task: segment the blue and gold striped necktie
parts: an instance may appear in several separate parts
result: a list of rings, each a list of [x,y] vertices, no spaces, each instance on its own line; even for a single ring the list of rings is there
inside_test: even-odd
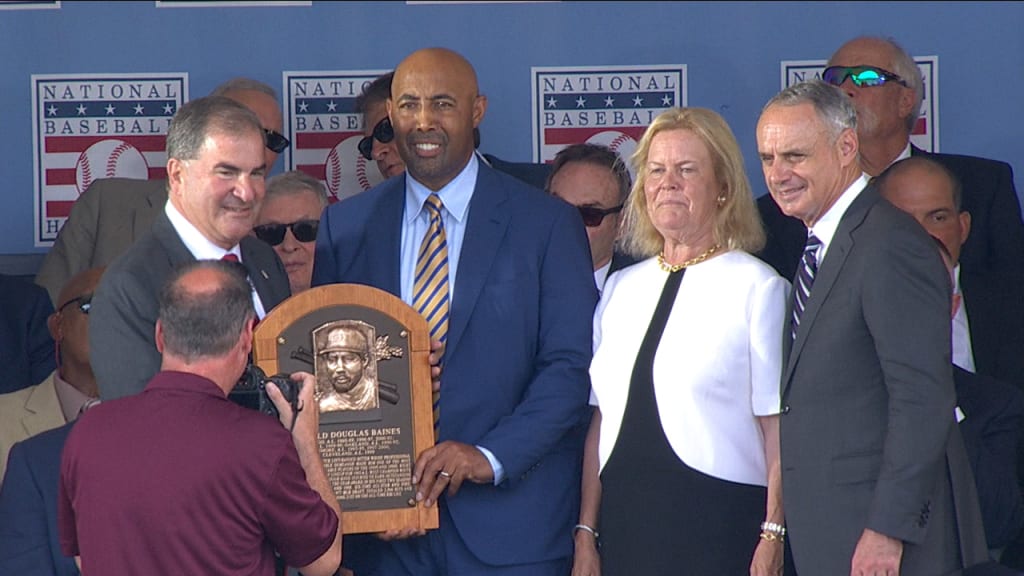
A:
[[[424,205],[429,217],[429,226],[418,252],[415,272],[413,294],[413,307],[426,319],[430,332],[430,341],[438,340],[443,344],[439,353],[443,357],[448,330],[449,308],[449,284],[448,251],[442,211],[443,205],[437,193],[429,195]],[[439,392],[433,392],[433,413],[436,438],[439,425]]]

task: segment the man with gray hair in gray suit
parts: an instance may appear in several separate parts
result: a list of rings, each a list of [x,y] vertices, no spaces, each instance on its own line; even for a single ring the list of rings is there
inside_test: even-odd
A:
[[[169,199],[149,230],[109,267],[95,294],[90,322],[90,357],[103,401],[140,392],[160,367],[160,356],[154,341],[158,290],[176,268],[191,261],[205,259],[229,259],[243,263],[249,274],[254,307],[260,318],[291,294],[286,273],[274,250],[250,235],[265,194],[266,159],[264,153],[266,135],[256,114],[228,97],[212,96],[187,102],[175,115],[167,132]]]
[[[46,288],[55,306],[60,290],[73,275],[90,268],[109,265],[150,228],[167,201],[167,179],[145,180],[125,178],[105,178],[97,180],[85,190],[74,204],[53,245],[45,256],[34,282]],[[281,109],[275,90],[265,83],[253,79],[240,77],[231,79],[217,86],[211,94],[230,98],[254,112],[259,120],[266,139],[264,155],[268,171],[272,169],[278,156],[291,144],[282,134],[283,124]]]
[[[787,88],[767,102],[757,126],[757,145],[767,187],[781,211],[802,221],[809,231],[793,287],[792,318],[782,337],[784,365],[781,389],[781,455],[787,540],[791,547],[796,571],[804,575],[871,574],[934,575],[952,573],[988,559],[976,498],[960,434],[954,427],[955,396],[950,361],[949,280],[933,241],[915,220],[881,198],[860,166],[856,110],[840,89],[815,80]],[[961,521],[969,511],[974,522]]]

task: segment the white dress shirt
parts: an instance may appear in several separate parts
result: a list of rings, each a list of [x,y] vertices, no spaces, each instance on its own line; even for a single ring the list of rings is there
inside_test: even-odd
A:
[[[958,308],[952,320],[953,363],[963,369],[971,373],[975,373],[975,365],[973,357],[973,351],[970,334],[970,329],[966,309],[961,299],[961,304]],[[962,294],[959,275],[961,265],[957,264],[954,269],[955,285],[955,294]]]
[[[827,253],[828,248],[846,211],[856,198],[868,185],[868,174],[862,173],[860,177],[851,184],[809,230],[808,235],[813,234],[822,242],[818,250],[817,257],[818,267],[822,264]]]
[[[599,294],[603,292],[603,290],[611,265],[611,260],[603,266],[594,271],[595,284],[596,284]]]
[[[207,238],[173,206],[169,199],[165,205],[165,212],[172,225],[179,237],[196,260],[219,260],[229,253],[234,254],[242,263],[242,255],[238,243],[229,250],[225,250],[212,242]],[[253,304],[258,318],[263,319],[267,313],[259,296],[251,282],[250,286]]]

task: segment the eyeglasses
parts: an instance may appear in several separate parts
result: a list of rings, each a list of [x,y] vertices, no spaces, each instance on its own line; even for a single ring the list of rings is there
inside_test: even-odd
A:
[[[358,150],[363,157],[367,160],[373,160],[372,152],[373,150],[373,139],[385,144],[392,141],[394,137],[394,130],[389,118],[385,116],[375,126],[371,136],[367,136],[361,139],[358,144]]]
[[[624,205],[620,204],[618,206],[606,209],[586,206],[578,206],[577,208],[582,217],[586,227],[596,227],[601,225],[605,216],[620,212]]]
[[[311,242],[316,240],[319,222],[316,220],[300,220],[287,224],[270,224],[253,227],[254,233],[261,240],[272,246],[276,246],[282,243],[284,239],[286,229],[291,229],[292,233],[298,242]]]
[[[888,81],[896,82],[906,87],[907,83],[899,76],[886,70],[872,66],[856,66],[852,67],[832,66],[825,69],[822,75],[822,80],[835,86],[841,86],[848,76],[857,87],[872,87],[884,85]]]
[[[283,135],[273,130],[264,128],[264,132],[266,136],[266,147],[272,151],[279,154],[281,153],[290,146],[290,141]]]
[[[88,293],[69,300],[62,305],[60,307],[57,312],[61,313],[70,305],[75,304],[78,309],[84,314],[88,315],[91,308],[91,300],[94,294]]]

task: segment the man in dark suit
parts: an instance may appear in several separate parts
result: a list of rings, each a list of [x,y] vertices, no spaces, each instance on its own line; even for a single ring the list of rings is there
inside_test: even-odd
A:
[[[962,207],[962,188],[953,171],[929,156],[916,156],[899,161],[884,172],[877,183],[883,196],[899,208],[910,214],[933,236],[941,241],[953,259],[957,293],[962,293],[962,303],[954,319],[953,332],[953,362],[964,369],[1024,387],[1024,292],[1020,285],[1010,286],[1006,284],[1012,278],[994,272],[984,273],[963,263],[964,249],[976,231],[973,215]]]
[[[153,337],[158,312],[157,295],[165,280],[182,264],[197,259],[237,259],[248,269],[256,309],[260,317],[290,295],[287,273],[272,248],[250,235],[265,193],[264,180],[267,170],[264,151],[266,137],[258,118],[249,109],[228,98],[216,96],[193,100],[180,109],[172,120],[167,136],[169,201],[156,218],[151,229],[110,266],[96,292],[90,317],[90,356],[103,401],[138,393],[160,368],[160,356]]]
[[[0,299],[4,303],[0,307],[0,366],[4,367],[6,377],[0,380],[0,394],[14,392],[40,383],[46,379],[55,367],[53,341],[47,329],[47,319],[54,309],[46,293],[28,281],[18,278],[0,274]]]
[[[1010,166],[1004,162],[969,156],[928,153],[910,145],[910,135],[918,117],[924,92],[921,74],[912,57],[891,39],[860,37],[847,42],[830,59],[824,76],[848,94],[857,110],[862,169],[870,176],[876,176],[895,161],[910,156],[925,155],[943,164],[957,176],[963,187],[963,209],[972,215],[972,232],[963,246],[961,260],[962,274],[979,274],[990,278],[1008,276],[1012,278],[1008,283],[1016,286],[1018,299],[1024,300],[1024,283],[1019,282],[1024,266],[1024,224]],[[757,201],[767,231],[768,242],[760,256],[784,276],[793,279],[807,231],[798,219],[787,217],[768,194]]]
[[[322,217],[314,268],[314,285],[338,282],[368,284],[395,294],[420,309],[415,271],[435,268],[416,256],[421,244],[443,237],[447,264],[438,270],[437,315],[425,312],[442,347],[436,446],[423,452],[413,466],[419,499],[440,507],[440,529],[421,536],[403,532],[383,535],[391,541],[376,540],[379,564],[355,570],[361,574],[454,574],[551,575],[568,573],[572,549],[572,530],[579,494],[583,418],[586,413],[592,315],[596,297],[586,236],[578,213],[570,206],[482,163],[474,153],[473,130],[482,120],[488,102],[478,91],[475,70],[462,56],[442,48],[417,51],[397,66],[388,107],[399,151],[407,167],[406,175],[329,207]],[[345,557],[367,557],[375,543],[349,547]]]
[[[785,364],[782,381],[781,455],[786,523],[796,571],[802,574],[901,574],[905,576],[946,574],[987,559],[981,523],[962,521],[967,507],[976,519],[978,503],[960,436],[953,431],[955,396],[950,367],[949,281],[933,241],[912,218],[880,198],[858,165],[857,115],[850,101],[838,89],[816,80],[783,90],[766,105],[757,126],[758,150],[769,192],[785,213],[800,219],[809,229],[803,267],[794,284],[793,318],[783,337]]]
[[[10,454],[7,473],[0,488],[0,573],[28,576],[77,576],[79,571],[74,560],[61,554],[56,524],[57,489],[60,471],[61,451],[74,420],[62,426],[44,432],[15,444]]]
[[[884,198],[915,218],[922,227],[940,243],[954,289],[953,303],[952,354],[958,405],[965,417],[959,426],[972,463],[990,549],[1003,549],[1024,527],[1024,503],[1018,483],[1017,467],[1019,442],[1024,424],[1024,393],[1009,384],[991,377],[976,374],[972,342],[979,327],[989,328],[993,319],[1008,325],[995,333],[1009,338],[1015,332],[1011,325],[1024,323],[1023,303],[1006,300],[1006,293],[989,284],[972,285],[974,302],[995,300],[999,313],[992,318],[971,313],[969,325],[960,288],[962,278],[959,263],[961,247],[971,231],[971,215],[961,208],[961,189],[955,175],[943,165],[927,157],[919,156],[900,160],[885,170],[874,183]],[[986,349],[993,351],[1011,347],[1014,343],[1009,339],[992,342]],[[1024,355],[1024,347],[1017,342],[1017,355]]]
[[[47,253],[34,281],[47,290],[55,306],[60,290],[72,276],[83,270],[107,265],[127,250],[131,244],[149,230],[166,203],[167,197],[167,180],[142,180],[123,178],[96,179],[75,202],[53,245]],[[282,115],[275,90],[267,84],[249,78],[235,78],[220,84],[211,94],[230,98],[250,109],[256,114],[268,138],[264,153],[268,172],[272,169],[279,154],[290,144],[282,135],[283,127]]]

